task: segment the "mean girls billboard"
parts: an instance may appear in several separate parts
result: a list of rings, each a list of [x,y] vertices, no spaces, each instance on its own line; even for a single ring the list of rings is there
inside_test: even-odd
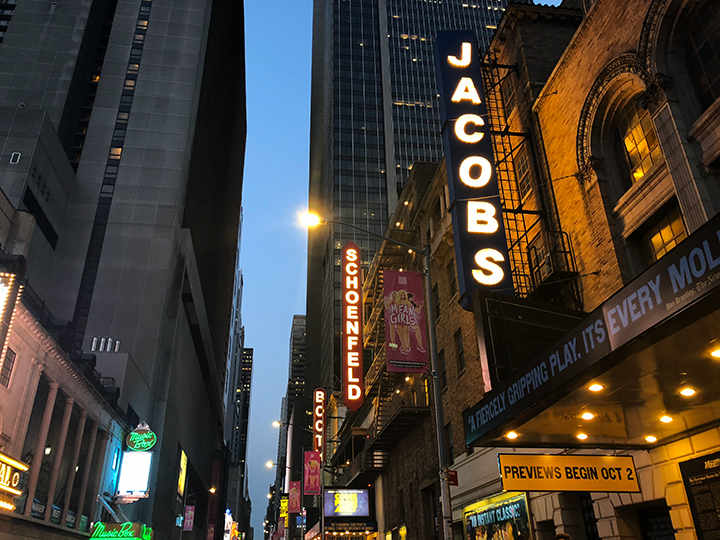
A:
[[[423,275],[416,272],[401,272],[385,270],[383,274],[384,284],[385,325],[387,370],[391,372],[424,372],[427,367],[427,328],[423,289]]]

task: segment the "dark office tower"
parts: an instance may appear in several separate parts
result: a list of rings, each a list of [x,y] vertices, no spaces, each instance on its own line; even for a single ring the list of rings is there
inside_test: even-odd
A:
[[[250,502],[247,493],[247,443],[251,395],[253,360],[254,350],[250,348],[242,348],[240,354],[235,385],[233,389],[234,397],[231,433],[228,444],[229,456],[228,479],[228,498],[227,505],[236,521],[243,526],[241,530],[246,533],[250,517]]]
[[[330,387],[339,387],[339,375],[336,365],[339,360],[340,252],[344,242],[353,241],[361,248],[363,264],[368,264],[379,245],[378,237],[361,232],[357,228],[382,236],[413,162],[436,161],[442,157],[437,90],[434,73],[434,35],[439,30],[468,29],[475,30],[480,47],[486,47],[504,10],[505,0],[353,0],[314,0],[309,207],[328,219],[345,222],[358,228],[335,225],[322,226],[309,235],[308,290],[309,357],[319,364],[312,370],[316,381]]]
[[[287,397],[291,400],[302,397],[304,393],[305,383],[305,366],[306,344],[306,317],[303,315],[294,315],[292,321],[290,344]]]
[[[215,528],[221,537],[225,500],[225,454],[223,402],[241,201],[246,130],[244,38],[244,2],[235,0],[0,0],[0,200],[2,231],[10,233],[0,247],[5,253],[22,254],[27,260],[27,295],[79,370],[117,390],[106,396],[126,418],[128,429],[145,420],[158,437],[150,473],[149,498],[121,508],[129,519],[151,525],[160,539],[177,534],[176,519],[190,496],[195,501],[197,530]],[[181,494],[178,482],[184,455],[187,459],[186,480]],[[97,417],[88,411],[87,424]],[[91,477],[87,490],[96,490]],[[87,523],[103,517],[92,515]]]

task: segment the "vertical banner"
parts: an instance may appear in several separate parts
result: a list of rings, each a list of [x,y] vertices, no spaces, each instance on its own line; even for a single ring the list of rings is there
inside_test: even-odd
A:
[[[287,528],[289,523],[288,508],[288,504],[289,500],[288,495],[282,495],[280,501],[280,512],[279,516],[280,520],[284,525],[285,528]]]
[[[402,272],[383,270],[384,288],[385,326],[387,370],[391,372],[424,372],[427,368],[427,334],[426,311],[424,303],[423,275],[416,272]]]
[[[326,391],[322,388],[316,388],[313,393],[313,450],[320,452],[321,461],[323,457],[324,447],[324,433],[325,407]]]
[[[352,411],[358,410],[363,401],[364,394],[363,367],[362,318],[362,310],[361,257],[359,248],[353,243],[348,243],[343,247],[342,268],[342,287],[343,291],[342,306],[343,310],[342,321],[342,340],[343,400],[346,406]]]
[[[316,451],[305,451],[304,456],[304,488],[303,490],[306,495],[321,495],[321,473],[322,467],[320,453]]]
[[[467,31],[437,32],[436,45],[436,76],[440,95],[441,121],[453,226],[459,288],[462,306],[469,310],[472,292],[479,290],[489,290],[512,294],[513,287],[493,152],[481,76],[481,59],[473,31]]]
[[[184,510],[183,531],[192,531],[194,526],[195,506],[193,505],[186,505]]]
[[[301,511],[301,481],[290,481],[289,485],[288,506],[288,512],[291,514],[299,514]]]

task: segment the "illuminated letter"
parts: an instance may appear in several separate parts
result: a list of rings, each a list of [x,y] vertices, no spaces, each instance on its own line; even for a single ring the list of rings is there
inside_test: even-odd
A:
[[[314,427],[317,433],[318,432],[322,432],[323,430],[323,423],[322,419],[319,419],[315,421]]]
[[[355,376],[354,375],[354,370],[352,367],[348,367],[347,370],[347,376],[348,374],[347,381],[349,383],[355,383],[359,382],[359,378]]]
[[[495,285],[501,282],[504,277],[503,269],[497,264],[504,261],[503,255],[497,250],[490,248],[486,248],[478,251],[475,255],[474,259],[480,270],[474,269],[472,271],[473,278],[483,285]]]
[[[496,208],[490,203],[482,201],[468,201],[467,214],[468,223],[467,228],[468,232],[475,233],[494,233],[499,229],[499,224],[496,218],[495,220]]]
[[[459,82],[451,98],[452,103],[459,103],[463,101],[471,101],[473,104],[478,105],[482,102],[472,79],[468,77],[462,77]]]
[[[469,187],[476,188],[484,187],[490,180],[492,173],[492,165],[487,158],[479,156],[469,156],[463,160],[459,168],[459,177],[462,183]],[[472,176],[472,167],[480,167],[480,174],[476,176]]]
[[[347,274],[352,275],[356,275],[358,271],[358,267],[357,263],[351,262],[350,262],[346,264],[346,268],[345,269]],[[350,260],[349,256],[347,260]]]
[[[346,321],[346,333],[349,334],[353,334],[358,335],[360,331],[359,321]]]
[[[348,304],[356,304],[358,303],[360,298],[359,293],[355,290],[348,290],[345,295],[345,299]]]
[[[356,289],[359,288],[358,278],[356,274],[353,278],[353,276],[348,275],[347,277],[346,275],[346,280],[345,287],[349,289],[354,288]],[[353,264],[355,263],[351,263],[349,264]]]
[[[350,384],[347,388],[348,388],[348,398],[352,400],[356,400],[360,398],[361,396],[361,390],[359,386]]]
[[[469,143],[476,143],[482,140],[485,134],[481,131],[476,131],[472,133],[467,133],[467,125],[472,124],[477,127],[481,127],[485,124],[483,119],[479,116],[474,114],[464,114],[459,117],[455,123],[455,129],[454,129],[456,137],[462,142]]]
[[[358,344],[359,343],[359,339],[357,336],[353,335],[348,335],[347,338],[347,349],[350,350],[354,349]]]
[[[346,259],[349,261],[354,262],[358,260],[358,254],[356,249],[352,248],[351,248],[346,251]]]
[[[471,43],[467,42],[463,42],[461,46],[461,56],[459,59],[455,56],[448,55],[447,59],[448,63],[454,67],[466,67],[470,65],[472,53],[472,47]]]
[[[353,367],[359,367],[359,352],[348,352],[347,355],[347,365]]]
[[[360,319],[359,318],[359,313],[358,306],[356,305],[347,305],[346,308],[346,318],[352,320]]]

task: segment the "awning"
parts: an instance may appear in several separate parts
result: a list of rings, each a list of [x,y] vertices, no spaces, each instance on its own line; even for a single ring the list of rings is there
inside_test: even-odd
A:
[[[600,306],[550,348],[532,360],[522,373],[502,385],[498,385],[478,403],[463,412],[467,445],[529,447],[646,447],[665,443],[720,423],[720,217],[716,217]]]

